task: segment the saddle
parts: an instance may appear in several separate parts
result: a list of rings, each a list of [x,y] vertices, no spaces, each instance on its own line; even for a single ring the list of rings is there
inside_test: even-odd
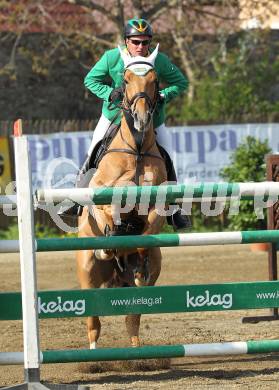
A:
[[[88,169],[95,168],[97,169],[99,164],[107,150],[120,128],[120,124],[116,124],[112,123],[106,132],[103,139],[97,143],[91,155],[89,160]]]
[[[116,135],[120,128],[120,123],[119,125],[111,124],[105,135],[103,139],[97,143],[93,150],[91,154],[85,162],[80,171],[78,176],[86,174],[89,170],[98,168],[99,164],[103,157],[106,153],[112,141]],[[168,153],[161,145],[157,143],[157,146],[162,157],[164,159],[167,171],[167,176],[169,181],[177,181],[175,170],[171,159]],[[86,180],[86,184],[83,180],[81,187],[85,187],[90,181]]]

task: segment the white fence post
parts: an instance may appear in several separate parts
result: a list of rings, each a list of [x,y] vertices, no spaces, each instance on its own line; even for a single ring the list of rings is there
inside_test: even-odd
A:
[[[22,298],[23,326],[24,350],[24,368],[25,382],[30,383],[40,381],[40,359],[39,336],[38,325],[37,294],[36,269],[36,265],[34,227],[34,219],[32,190],[31,171],[28,147],[28,141],[26,136],[22,136],[21,121],[15,124],[14,136],[16,180],[17,192],[18,220],[20,248],[21,282]]]

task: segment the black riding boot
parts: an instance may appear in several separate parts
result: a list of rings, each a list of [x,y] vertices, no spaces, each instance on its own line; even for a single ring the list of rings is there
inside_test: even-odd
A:
[[[167,217],[167,221],[168,225],[172,225],[173,226],[175,230],[184,229],[190,229],[192,226],[191,220],[189,216],[187,215],[182,215],[181,210],[181,209],[176,210],[172,215],[168,216]],[[157,144],[158,147],[160,152],[166,163],[167,175],[167,180],[171,182],[177,182],[177,178],[174,166],[172,160],[169,155],[167,151],[160,145]]]

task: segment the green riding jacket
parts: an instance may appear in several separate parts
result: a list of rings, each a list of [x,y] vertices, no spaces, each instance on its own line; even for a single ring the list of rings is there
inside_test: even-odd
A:
[[[117,106],[114,110],[109,110],[109,97],[113,89],[121,86],[123,82],[124,64],[118,48],[106,51],[98,62],[92,68],[85,78],[84,83],[89,90],[99,98],[104,100],[102,111],[103,115],[108,119],[112,121],[120,110]],[[159,82],[166,84],[166,88],[162,89],[160,92],[164,94],[164,103],[158,104],[154,113],[153,119],[154,127],[157,128],[165,121],[165,104],[184,91],[185,91],[188,86],[188,81],[181,72],[170,60],[165,54],[159,52],[155,60],[155,68]],[[120,123],[121,115],[119,115],[115,120],[116,123]],[[113,80],[109,86],[108,84],[108,79]]]

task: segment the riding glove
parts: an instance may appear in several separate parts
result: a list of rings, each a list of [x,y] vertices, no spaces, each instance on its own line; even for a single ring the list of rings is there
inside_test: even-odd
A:
[[[158,94],[158,99],[159,103],[163,104],[165,100],[165,96],[164,93],[160,92]]]
[[[118,102],[123,100],[124,94],[123,96],[123,91],[121,87],[118,87],[114,89],[113,90],[110,95],[109,97],[109,101],[113,103]]]

